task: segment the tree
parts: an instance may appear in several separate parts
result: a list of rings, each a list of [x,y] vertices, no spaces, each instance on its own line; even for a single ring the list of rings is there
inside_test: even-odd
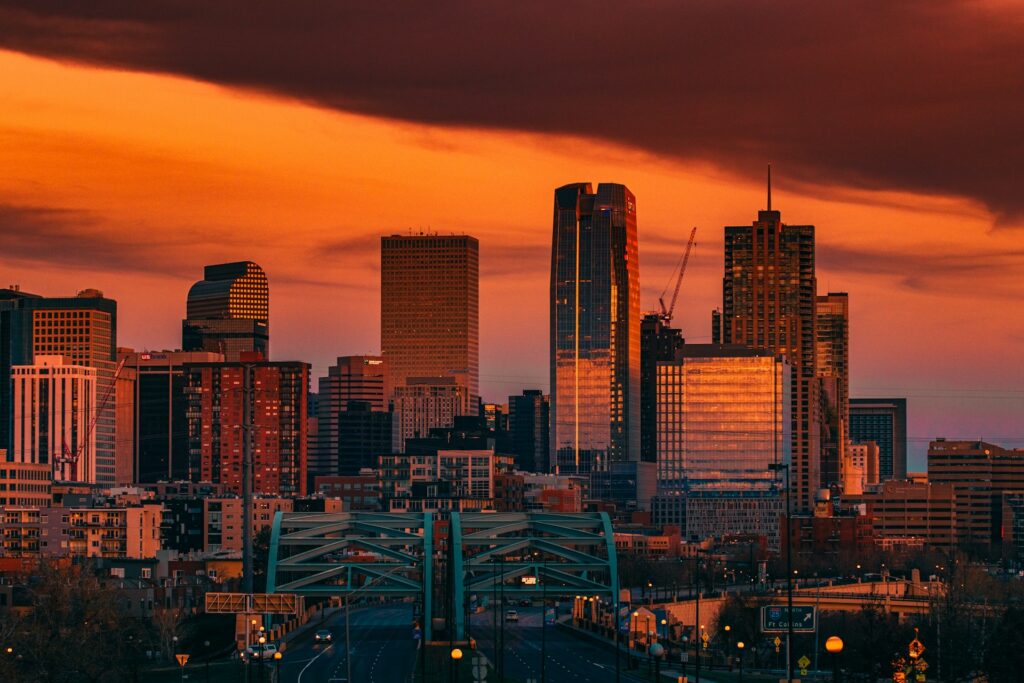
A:
[[[1004,612],[989,640],[984,659],[984,667],[988,675],[990,683],[1021,683],[1024,679],[1024,611],[1020,608],[1010,608]]]

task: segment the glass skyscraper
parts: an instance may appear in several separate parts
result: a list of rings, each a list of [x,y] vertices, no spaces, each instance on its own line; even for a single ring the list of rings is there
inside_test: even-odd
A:
[[[206,351],[224,354],[228,361],[238,360],[241,352],[258,352],[269,359],[269,290],[266,275],[260,266],[250,261],[205,266],[204,279],[195,283],[188,292],[186,317],[182,327],[182,345],[184,351]]]
[[[635,196],[622,184],[600,183],[595,194],[590,183],[575,183],[556,189],[554,200],[550,312],[551,449],[553,466],[559,473],[579,473],[607,469],[609,462],[640,460],[640,340],[639,267]]]

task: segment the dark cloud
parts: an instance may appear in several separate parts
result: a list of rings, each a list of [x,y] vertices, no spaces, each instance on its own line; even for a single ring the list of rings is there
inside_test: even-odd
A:
[[[0,1],[0,45],[31,53],[123,68],[166,72],[298,98],[327,107],[426,123],[579,134],[636,147],[670,158],[707,160],[744,175],[759,174],[768,159],[778,164],[781,182],[906,190],[974,198],[992,210],[1001,224],[1024,218],[1024,198],[1017,169],[1024,152],[1024,24],[1020,8],[960,0],[829,2],[706,0],[625,3],[525,0],[518,2],[292,2],[92,0],[78,4],[50,0]]]
[[[980,284],[986,297],[997,296],[1018,299],[1024,291],[1019,275],[1024,269],[1024,249],[999,250],[989,249],[967,250],[960,248],[931,252],[877,250],[830,245],[825,247],[819,245],[816,254],[819,282],[831,272],[851,275],[891,277],[909,289],[971,297],[977,297]]]

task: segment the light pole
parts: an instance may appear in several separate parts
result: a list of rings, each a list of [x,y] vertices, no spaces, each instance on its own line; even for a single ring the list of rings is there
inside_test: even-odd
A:
[[[654,681],[660,681],[660,662],[665,653],[664,647],[659,643],[654,643],[649,649],[649,653],[654,662]]]
[[[273,658],[275,662],[275,683],[280,683],[280,667],[281,661],[283,657],[282,653],[279,651],[274,653]]]
[[[209,683],[209,662],[210,658],[209,651],[210,644],[209,640],[205,640],[203,644],[205,652],[205,677],[206,683]]]
[[[736,646],[738,654],[737,655],[738,660],[739,678],[739,683],[743,683],[743,657],[745,645],[744,641],[738,641]]]
[[[265,645],[267,641],[266,637],[264,634],[265,630],[263,626],[260,626],[260,635],[258,639],[259,649],[259,673],[260,683],[264,683],[264,663]]]
[[[793,624],[793,582],[791,528],[791,502],[792,494],[790,482],[790,469],[787,464],[775,462],[769,465],[769,470],[785,473],[785,496],[786,502],[784,536],[786,559],[787,587],[787,628],[786,659],[787,683],[792,683],[793,677],[793,665],[791,649],[794,635]]]
[[[722,628],[725,634],[725,654],[728,659],[730,657],[731,643],[731,626],[727,624]],[[731,662],[729,668],[731,671]]]
[[[825,647],[826,651],[830,653],[832,657],[833,671],[833,683],[838,683],[838,655],[843,651],[844,644],[841,638],[837,636],[831,636],[826,640]]]
[[[461,649],[457,648],[453,648],[450,654],[453,665],[450,667],[451,677],[450,679],[451,683],[455,683],[459,678],[457,673],[459,664],[463,654]]]

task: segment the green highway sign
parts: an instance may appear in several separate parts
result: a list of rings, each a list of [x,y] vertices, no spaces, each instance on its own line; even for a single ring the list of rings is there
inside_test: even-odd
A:
[[[789,631],[788,608],[784,605],[769,605],[761,608],[761,630],[765,633],[782,633]],[[812,633],[816,631],[817,621],[816,607],[812,606],[792,606],[792,628],[795,633]]]

